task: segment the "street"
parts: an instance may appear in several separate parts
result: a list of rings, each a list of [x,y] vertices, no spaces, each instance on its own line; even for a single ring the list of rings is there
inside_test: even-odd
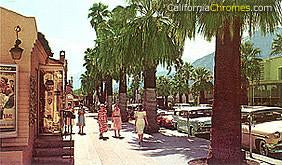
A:
[[[172,130],[161,128],[160,133],[153,134],[153,136],[146,134],[144,136],[144,142],[141,148],[136,141],[137,136],[134,132],[134,126],[130,123],[123,124],[121,134],[125,138],[121,139],[113,138],[113,131],[108,131],[104,136],[110,138],[107,140],[99,140],[99,136],[97,120],[97,113],[86,113],[86,124],[85,131],[86,135],[79,135],[77,126],[74,127],[74,133],[73,138],[75,141],[75,149],[74,156],[76,165],[109,165],[113,164],[120,165],[129,165],[134,164],[139,165],[152,164],[157,165],[186,164],[190,160],[196,158],[206,157],[208,152],[208,147],[209,141],[204,139],[193,137],[187,138],[187,134],[177,132],[176,130]],[[254,154],[254,159],[262,164],[276,164],[282,163],[282,161],[264,157]]]

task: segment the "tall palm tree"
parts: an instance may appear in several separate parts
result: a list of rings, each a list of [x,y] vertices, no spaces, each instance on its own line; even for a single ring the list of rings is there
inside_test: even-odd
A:
[[[261,50],[259,48],[255,48],[253,43],[249,42],[251,41],[246,41],[245,43],[241,44],[240,51],[241,49],[241,74],[242,78],[241,83],[242,87],[241,98],[241,104],[247,105],[248,103],[248,94],[249,82],[259,81],[260,79],[261,64],[259,63],[263,60],[257,56],[261,53]]]
[[[191,12],[173,12],[167,14],[176,22],[175,24],[181,29],[179,33],[185,36],[194,37],[196,30],[208,39],[215,37],[216,39],[215,66],[215,83],[213,109],[212,120],[211,144],[210,157],[207,161],[211,164],[242,164],[241,141],[240,97],[240,89],[241,85],[240,81],[241,77],[240,70],[240,44],[242,31],[249,28],[250,33],[258,27],[265,33],[270,31],[273,32],[275,28],[281,24],[281,1],[277,0],[261,1],[240,1],[228,0],[217,2],[219,1],[201,0],[190,0],[188,3],[194,6],[209,6],[214,3],[219,3],[223,6],[253,6],[253,4],[272,7],[272,12]],[[187,0],[163,0],[163,4],[186,4]]]
[[[282,54],[282,34],[277,34],[277,36],[273,41],[272,46],[272,50],[271,55],[275,55]]]
[[[94,3],[90,9],[89,10],[88,18],[91,18],[90,23],[91,25],[95,30],[97,34],[97,30],[100,23],[101,25],[101,23],[106,21],[110,15],[110,13],[108,9],[108,6],[102,3]]]
[[[171,65],[174,61],[176,59],[180,57],[180,50],[174,35],[172,32],[172,28],[170,20],[166,17],[163,16],[163,13],[160,9],[161,5],[158,1],[136,0],[130,0],[130,4],[137,7],[137,11],[138,13],[135,19],[130,22],[129,23],[126,33],[124,35],[124,39],[128,42],[125,46],[128,53],[133,55],[135,60],[143,67],[144,85],[144,107],[147,112],[149,126],[147,132],[157,132],[159,128],[156,122],[156,69],[158,64],[164,64]]]
[[[211,81],[212,81],[212,73],[208,70],[207,69],[202,67],[198,67],[197,69],[196,67],[193,73],[192,78],[194,81],[192,85],[192,90],[196,92],[199,97],[199,102],[200,104],[207,103],[207,101],[205,97],[205,92],[212,89],[213,85]]]
[[[130,74],[135,68],[136,61],[128,51],[126,48],[126,44],[132,44],[127,40],[123,36],[124,33],[127,33],[128,22],[132,21],[135,17],[136,15],[136,11],[134,6],[129,6],[125,7],[119,6],[112,10],[112,17],[109,21],[109,24],[112,28],[113,33],[112,38],[114,38],[114,43],[110,44],[111,45],[115,45],[112,51],[115,56],[116,61],[116,67],[118,68],[119,76],[119,101],[121,109],[122,121],[127,121],[128,119],[126,114],[127,102],[127,73]],[[107,46],[109,45],[104,45]]]

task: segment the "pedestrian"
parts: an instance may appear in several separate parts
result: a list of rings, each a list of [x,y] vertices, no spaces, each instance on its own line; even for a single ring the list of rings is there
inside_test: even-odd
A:
[[[100,136],[99,134],[99,139],[104,139],[103,134],[105,131],[106,133],[108,129],[107,120],[107,111],[104,104],[102,104],[101,103],[100,108],[98,112],[98,121]]]
[[[80,104],[80,109],[78,111],[78,122],[79,130],[79,134],[84,135],[83,128],[84,130],[85,122],[85,115],[84,117],[85,111],[82,104]]]
[[[138,105],[138,110],[135,114],[135,123],[136,129],[138,136],[138,143],[140,146],[142,141],[143,143],[143,134],[145,126],[145,124],[148,125],[148,121],[147,118],[146,113],[143,108],[141,104],[139,107]]]
[[[114,109],[112,113],[112,128],[114,131],[114,137],[117,137],[116,134],[116,132],[118,132],[118,136],[119,138],[121,136],[120,133],[122,120],[121,122],[121,114],[120,109],[118,105],[119,104],[115,104]]]
[[[65,130],[65,133],[70,134],[72,134],[72,129],[74,124],[75,124],[74,120],[75,116],[74,114],[74,110],[71,103],[69,102],[65,112],[66,114],[65,118],[66,117],[65,121],[66,119],[66,123],[65,123],[67,127],[67,130]]]

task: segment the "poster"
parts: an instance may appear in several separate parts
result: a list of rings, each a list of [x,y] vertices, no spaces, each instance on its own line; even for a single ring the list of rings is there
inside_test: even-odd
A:
[[[16,95],[17,71],[17,67],[14,65],[6,65],[0,64],[0,132],[1,138],[6,137],[10,137],[9,135],[17,134],[16,133],[16,125],[17,127],[16,118],[17,114]]]

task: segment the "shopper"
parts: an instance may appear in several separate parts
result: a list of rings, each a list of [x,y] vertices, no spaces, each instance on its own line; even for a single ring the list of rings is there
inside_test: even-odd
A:
[[[140,107],[139,105],[138,110],[135,114],[135,123],[136,129],[138,136],[138,143],[140,146],[142,141],[143,143],[143,134],[145,126],[145,124],[148,125],[148,121],[147,118],[146,113],[141,105]]]
[[[107,111],[104,104],[102,104],[101,103],[100,108],[98,112],[98,121],[100,136],[99,134],[99,139],[104,139],[103,134],[105,131],[106,133],[108,129],[107,122]]]
[[[121,136],[120,133],[122,121],[121,123],[121,114],[120,109],[118,105],[119,104],[115,104],[114,109],[112,113],[112,128],[114,131],[114,137],[118,137],[116,136],[117,134],[116,134],[118,131],[118,136],[119,138]]]
[[[80,109],[78,111],[78,122],[79,130],[79,134],[84,135],[85,133],[84,134],[85,119],[85,115],[84,117],[85,111],[82,104],[80,104]]]

